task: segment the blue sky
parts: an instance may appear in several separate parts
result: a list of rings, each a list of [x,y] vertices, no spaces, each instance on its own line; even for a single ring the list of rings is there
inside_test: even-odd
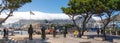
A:
[[[62,13],[61,7],[63,6],[67,6],[67,4],[69,0],[32,0],[32,2],[25,5],[19,9],[17,10],[21,12],[33,10],[31,11],[38,11],[48,13]]]

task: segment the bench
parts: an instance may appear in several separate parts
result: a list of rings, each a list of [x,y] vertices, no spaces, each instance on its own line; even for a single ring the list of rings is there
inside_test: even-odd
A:
[[[99,37],[95,37],[94,39],[96,40],[103,41],[105,40],[105,38]]]

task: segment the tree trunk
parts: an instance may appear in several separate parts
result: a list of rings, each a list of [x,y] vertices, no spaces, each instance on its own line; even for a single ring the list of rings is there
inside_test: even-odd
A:
[[[13,12],[14,11],[10,11],[10,12],[6,18],[2,21],[0,23],[1,24],[5,22],[11,15]]]
[[[0,16],[3,10],[4,11],[5,7],[0,10]]]
[[[106,26],[110,23],[108,22],[104,25],[103,30],[103,35],[106,41],[106,33],[105,32]]]
[[[82,29],[82,35],[84,35],[84,30],[85,32],[87,22],[89,21],[93,14],[87,13],[85,14],[88,14],[84,17],[83,15],[84,18],[82,26],[83,31]]]
[[[81,31],[77,25],[75,21],[76,20],[72,20],[79,33],[78,32],[78,37],[81,37]]]
[[[82,33],[83,36],[84,34],[84,32],[86,28],[86,24],[87,23],[83,22],[82,30],[83,28]]]

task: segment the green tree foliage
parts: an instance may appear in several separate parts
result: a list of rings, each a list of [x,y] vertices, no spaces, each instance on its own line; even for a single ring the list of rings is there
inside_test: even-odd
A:
[[[108,24],[114,19],[111,18],[115,15],[113,14],[118,15],[116,14],[115,13],[120,10],[120,0],[98,0],[96,1],[100,4],[98,4],[99,6],[95,8],[95,12],[93,13],[98,14],[96,15],[100,17],[102,22],[104,25],[103,29],[104,33],[103,31],[104,34],[103,35],[105,36],[105,40],[106,38],[105,29]],[[102,18],[107,18],[105,19]]]
[[[70,24],[65,24],[62,26],[69,28],[71,28],[75,26],[71,24]]]
[[[96,4],[98,3],[94,0],[69,0],[68,5],[68,7],[62,7],[63,13],[67,14],[71,19],[77,28],[78,26],[77,27],[76,23],[74,19],[76,19],[74,17],[78,15],[80,15],[83,17],[82,20],[83,18],[82,27],[83,32],[82,30],[82,36],[84,33],[84,31],[86,27],[86,25],[89,20],[95,12],[96,9],[93,8],[97,8],[99,5]],[[99,3],[98,4],[102,4],[100,3]],[[97,10],[99,10],[98,8]],[[101,6],[102,6],[103,5],[101,5]],[[78,29],[79,31],[79,28]]]
[[[6,21],[9,17],[13,15],[13,12],[17,10],[25,4],[28,3],[32,2],[32,0],[1,0],[0,7],[0,16],[3,12],[4,14],[6,10],[8,13],[8,15],[6,12],[7,16],[8,17],[4,17],[6,18],[2,21],[0,23],[1,24]]]
[[[76,11],[77,9],[72,6],[75,6],[76,1],[75,3],[76,0],[70,0],[68,6],[70,7],[64,7],[60,8],[63,10],[63,13],[67,14],[73,22],[74,23],[74,27],[75,25],[76,27],[79,31],[80,34],[80,32],[79,28],[76,24],[75,19],[74,19],[76,15],[78,15]]]
[[[120,0],[69,0],[68,5],[68,7],[62,7],[62,9],[63,13],[67,14],[71,19],[77,28],[79,26],[77,26],[75,21],[74,18],[76,15],[81,15],[82,16],[84,20],[83,19],[82,29],[84,30],[86,27],[86,25],[89,20],[93,14],[97,14],[97,16],[100,16],[103,22],[104,26],[104,28],[103,26],[104,30],[105,30],[105,28],[109,23],[111,21],[111,17],[112,17],[114,13],[120,9]],[[102,16],[106,17],[106,20],[103,20]],[[82,31],[82,34],[84,34],[84,31]],[[105,35],[105,31],[104,31],[104,37]]]

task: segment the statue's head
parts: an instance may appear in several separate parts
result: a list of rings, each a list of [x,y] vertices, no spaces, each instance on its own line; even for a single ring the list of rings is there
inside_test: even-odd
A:
[[[30,26],[31,27],[32,27],[31,23]]]

